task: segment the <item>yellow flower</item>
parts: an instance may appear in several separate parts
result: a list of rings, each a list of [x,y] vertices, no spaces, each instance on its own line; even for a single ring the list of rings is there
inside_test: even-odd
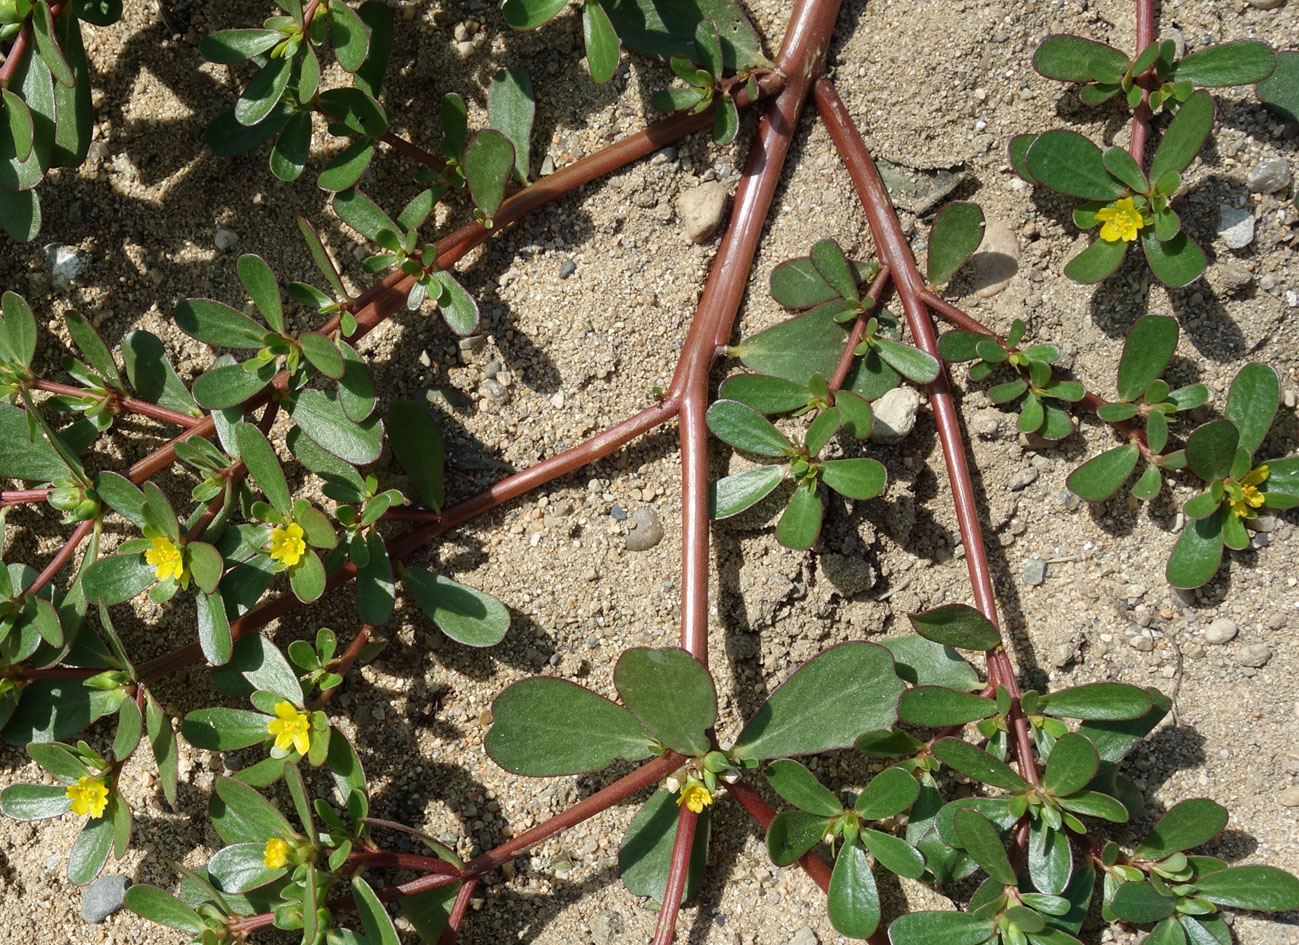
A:
[[[290,848],[288,843],[280,838],[276,837],[268,840],[265,845],[263,861],[265,866],[270,869],[278,869],[287,865]]]
[[[277,718],[267,721],[267,729],[270,734],[275,736],[275,749],[287,752],[290,747],[294,748],[300,755],[307,756],[310,745],[310,727],[309,716],[287,701],[280,701],[274,707]]]
[[[291,521],[287,526],[272,528],[269,554],[273,561],[286,567],[293,567],[300,561],[306,551],[306,544],[303,537],[304,532],[301,526]]]
[[[1135,240],[1139,230],[1146,226],[1140,212],[1136,209],[1132,198],[1121,198],[1112,207],[1108,206],[1096,211],[1095,218],[1103,223],[1100,233],[1101,238],[1109,242],[1123,241],[1128,242]]]
[[[1239,498],[1231,498],[1230,505],[1233,513],[1239,517],[1248,519],[1258,517],[1255,510],[1263,506],[1265,498],[1257,486],[1268,478],[1269,470],[1268,465],[1262,465],[1248,473],[1237,482],[1241,493]]]
[[[683,805],[696,814],[701,813],[705,807],[713,803],[713,796],[703,784],[696,781],[691,780],[682,788],[677,800],[678,807]]]
[[[146,563],[155,567],[155,577],[161,581],[173,579],[183,583],[186,575],[182,550],[177,544],[165,537],[155,537],[151,539],[152,547],[145,552]]]
[[[103,816],[108,800],[109,792],[107,786],[99,777],[83,776],[65,790],[66,796],[72,801],[71,808],[72,812],[78,815],[89,815],[93,820]]]

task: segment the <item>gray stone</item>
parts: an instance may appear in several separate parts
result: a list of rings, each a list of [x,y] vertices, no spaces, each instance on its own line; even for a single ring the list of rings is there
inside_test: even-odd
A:
[[[1292,174],[1287,161],[1281,158],[1271,158],[1262,161],[1249,171],[1246,179],[1247,185],[1252,193],[1265,194],[1273,193],[1285,189],[1291,184]]]
[[[1009,486],[1010,490],[1015,491],[1020,491],[1024,489],[1038,478],[1039,472],[1035,466],[1028,466],[1019,473],[1012,481]]]
[[[124,876],[108,875],[100,878],[91,884],[83,893],[82,914],[84,921],[94,924],[101,923],[122,907],[125,892],[132,884],[130,879]]]
[[[566,279],[576,271],[577,267],[575,262],[570,259],[564,259],[560,266],[559,275],[560,279]]]
[[[1277,794],[1277,800],[1282,806],[1290,808],[1299,807],[1299,787],[1291,787]]]
[[[789,945],[820,945],[819,940],[814,931],[811,927],[805,925],[799,929],[789,941]]]
[[[473,353],[482,349],[486,344],[487,340],[485,336],[481,335],[473,335],[459,339],[458,345],[461,352],[468,353]]]
[[[910,433],[914,427],[920,403],[920,395],[914,388],[903,386],[892,389],[872,404],[874,416],[871,438],[880,443],[898,443]]]
[[[504,400],[508,395],[508,391],[506,387],[497,380],[489,378],[483,382],[481,389],[482,393],[489,398],[495,400]]]
[[[1154,648],[1154,641],[1153,636],[1149,630],[1140,630],[1126,639],[1129,645],[1135,649],[1142,652],[1151,652]]]
[[[982,240],[974,255],[970,259],[975,293],[980,297],[986,298],[994,296],[1003,290],[1018,271],[1020,255],[1018,237],[1010,227],[998,219],[992,218],[987,220]]]
[[[232,230],[222,227],[218,227],[214,235],[214,244],[218,250],[223,251],[228,250],[238,243],[239,239],[239,234]]]
[[[1285,3],[1285,0],[1246,0],[1250,5],[1257,9],[1266,10],[1270,10],[1277,9]]]
[[[683,193],[678,200],[678,210],[687,238],[693,243],[701,243],[711,238],[717,231],[721,223],[728,193],[726,185],[718,181],[712,181],[699,184],[694,188]]]
[[[1253,216],[1249,211],[1220,203],[1220,223],[1216,234],[1229,249],[1241,249],[1247,247],[1253,241],[1255,233],[1255,222]]]
[[[663,529],[659,518],[653,507],[641,506],[634,510],[629,517],[629,530],[626,536],[625,545],[628,551],[642,551],[651,549],[663,539]]]
[[[543,177],[551,175],[555,172],[555,165],[553,157],[550,155],[546,155],[543,161],[538,175]]]
[[[66,288],[81,274],[86,264],[86,259],[79,255],[75,247],[59,243],[49,243],[44,248],[44,256],[46,264],[51,272],[53,286],[59,289]]]
[[[1027,583],[1032,586],[1036,586],[1040,585],[1044,582],[1048,572],[1048,568],[1047,563],[1039,559],[1031,559],[1026,564],[1024,570],[1024,578]]]
[[[1253,282],[1254,278],[1253,274],[1245,264],[1234,260],[1223,260],[1211,267],[1208,274],[1208,278],[1211,285],[1215,290],[1228,295],[1239,293],[1249,287]]]
[[[1243,666],[1256,669],[1265,666],[1272,657],[1272,651],[1267,644],[1257,643],[1242,646],[1237,655],[1237,662]]]
[[[1220,618],[1213,621],[1204,631],[1203,635],[1205,642],[1212,644],[1224,644],[1234,639],[1238,632],[1238,626],[1236,622],[1228,618]]]
[[[599,912],[589,918],[588,923],[592,942],[599,945],[615,941],[618,935],[623,931],[624,925],[621,917],[613,913]]]
[[[1276,517],[1269,515],[1261,515],[1251,520],[1247,520],[1247,524],[1256,532],[1269,533],[1275,530],[1277,523]]]

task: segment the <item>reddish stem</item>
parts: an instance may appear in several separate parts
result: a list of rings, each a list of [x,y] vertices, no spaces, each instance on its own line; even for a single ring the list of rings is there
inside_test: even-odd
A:
[[[820,79],[814,90],[818,110],[861,198],[877,250],[889,269],[916,345],[938,359],[937,338],[924,303],[925,286],[876,167],[840,97],[829,79]],[[945,371],[939,358],[940,375],[927,386],[943,451],[976,607],[996,628],[998,624],[994,589],[960,425]],[[1006,686],[1014,701],[1009,721],[1015,733],[1017,759],[1023,777],[1037,786],[1040,782],[1025,718],[1018,707],[1019,685],[1002,644],[986,653],[990,682]]]
[[[1146,80],[1138,78],[1138,85],[1142,90],[1142,100],[1134,111],[1128,151],[1140,167],[1145,167],[1144,156],[1149,134],[1149,124],[1152,114],[1149,104],[1149,90]],[[1136,49],[1133,56],[1138,56],[1155,39],[1155,19],[1154,0],[1136,0]]]
[[[0,506],[5,506],[40,502],[44,502],[51,491],[52,487],[45,487],[36,489],[14,490],[0,492]]]
[[[357,633],[342,654],[328,666],[329,671],[341,677],[346,675],[368,642],[373,631],[373,624],[363,623]],[[340,686],[334,686],[321,692],[310,708],[314,711],[321,709],[334,695]]]
[[[473,893],[477,885],[477,881],[472,879],[465,882],[458,891],[449,914],[447,923],[439,939],[439,945],[454,945],[457,938],[459,929]]]
[[[651,945],[670,945],[675,935],[676,923],[684,893],[695,835],[695,829],[699,815],[683,804],[680,809],[663,900]]]
[[[202,418],[172,410],[144,400],[111,393],[99,399],[108,401],[110,411],[117,413],[124,411],[149,417],[153,419],[187,428],[191,428],[202,422]],[[82,388],[38,378],[32,381],[31,388],[55,394],[72,397],[83,398],[96,396]]]

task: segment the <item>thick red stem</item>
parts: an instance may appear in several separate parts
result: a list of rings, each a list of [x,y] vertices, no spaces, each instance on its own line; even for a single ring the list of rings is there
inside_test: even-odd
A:
[[[683,804],[679,812],[677,828],[671,855],[669,871],[661,908],[651,945],[670,945],[675,935],[676,924],[684,894],[695,834],[695,829],[699,815]]]

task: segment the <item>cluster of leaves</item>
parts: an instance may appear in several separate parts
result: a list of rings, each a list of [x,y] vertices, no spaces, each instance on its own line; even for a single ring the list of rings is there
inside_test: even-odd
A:
[[[1128,443],[1106,451],[1083,464],[1068,477],[1067,486],[1079,497],[1092,502],[1104,501],[1114,496],[1128,480],[1144,455],[1147,466],[1131,489],[1131,494],[1139,500],[1149,501],[1159,493],[1163,483],[1162,471],[1181,469],[1186,466],[1184,450],[1165,452],[1169,437],[1169,419],[1175,414],[1206,404],[1211,396],[1203,384],[1187,385],[1174,390],[1162,377],[1175,352],[1179,333],[1176,321],[1167,316],[1148,315],[1137,321],[1127,337],[1117,371],[1117,399],[1098,407],[1097,414],[1105,422],[1128,425],[1133,435]],[[1145,444],[1136,434],[1138,420]]]
[[[1024,180],[1089,202],[1073,212],[1075,225],[1087,231],[1103,223],[1098,239],[1066,265],[1065,275],[1085,285],[1102,281],[1119,268],[1129,243],[1139,239],[1151,272],[1168,287],[1186,286],[1202,274],[1207,264],[1203,251],[1185,232],[1171,202],[1181,185],[1183,173],[1195,158],[1214,127],[1214,102],[1204,89],[1261,83],[1272,75],[1278,59],[1270,46],[1259,40],[1244,40],[1207,48],[1178,59],[1171,39],[1152,42],[1133,59],[1112,46],[1072,34],[1047,36],[1034,53],[1033,66],[1046,78],[1081,84],[1079,95],[1084,103],[1095,106],[1121,94],[1131,109],[1165,110],[1175,113],[1148,168],[1122,148],[1111,147],[1103,151],[1082,135],[1064,130],[1015,136],[1009,147],[1011,164]]]
[[[129,809],[115,787],[117,772],[139,743],[143,715],[166,794],[174,800],[175,754],[171,728],[112,626],[108,609],[146,592],[160,604],[180,594],[193,595],[198,640],[219,689],[251,697],[259,712],[224,709],[199,710],[186,719],[183,731],[192,744],[224,750],[275,741],[272,756],[243,774],[250,783],[269,784],[297,757],[323,765],[337,740],[322,712],[307,713],[298,674],[270,643],[254,633],[236,641],[231,622],[258,605],[282,571],[299,600],[314,600],[323,592],[327,577],[349,563],[356,567],[358,617],[375,627],[390,618],[399,580],[438,627],[461,642],[480,647],[500,642],[510,623],[507,609],[491,596],[419,567],[394,571],[380,527],[384,512],[407,499],[355,468],[378,458],[385,426],[374,413],[375,397],[363,361],[339,336],[289,332],[276,278],[258,256],[241,257],[238,272],[266,326],[216,301],[191,299],[178,306],[177,321],[195,337],[208,343],[258,351],[245,365],[225,358],[194,382],[195,398],[178,379],[156,337],[136,331],[122,345],[125,372],[90,323],[73,314],[66,321],[80,358],[64,359],[77,389],[37,403],[33,395],[42,381],[33,368],[38,342],[34,315],[21,296],[6,292],[0,312],[0,381],[9,404],[0,405],[0,427],[9,444],[0,460],[0,475],[55,485],[47,494],[50,504],[92,527],[90,541],[71,584],[61,593],[51,584],[34,587],[35,571],[17,563],[2,572],[0,624],[0,720],[5,738],[23,745],[68,737],[102,716],[120,714],[110,763],[86,747],[78,773],[39,747],[32,755],[68,784],[87,777],[107,792],[72,857],[71,876],[84,883],[102,868],[111,841],[120,855],[129,836]],[[189,512],[179,516],[171,499],[150,480],[141,487],[110,469],[91,477],[77,457],[111,421],[129,391],[123,373],[136,393],[167,404],[182,417],[202,416],[198,402],[212,409],[216,441],[193,437],[176,442],[177,456],[197,474]],[[394,453],[425,506],[439,510],[444,500],[442,438],[432,418],[416,404],[398,401],[387,412]],[[237,404],[261,392],[280,368],[289,379],[278,395],[294,424],[286,439],[293,457],[324,480],[324,493],[336,503],[331,515],[293,493],[276,448]],[[314,649],[296,645],[290,652],[310,687],[333,688],[353,658],[372,658],[380,639],[340,664],[332,633],[323,630]],[[78,800],[41,791],[29,807],[21,790],[13,798],[15,816],[55,816]],[[61,663],[97,669],[84,685],[73,679],[47,678],[15,686],[27,667],[44,668]],[[139,532],[108,555],[100,555],[100,531],[110,510]],[[302,741],[284,743],[267,725],[288,712]],[[44,415],[51,408],[83,416],[57,430]],[[305,386],[316,376],[339,380],[336,393]],[[98,632],[84,619],[90,603],[98,606]]]
[[[733,140],[738,130],[739,122],[738,108],[728,91],[728,83],[724,82],[725,63],[719,27],[714,20],[703,20],[698,26],[695,36],[696,61],[702,62],[702,68],[688,57],[673,55],[669,62],[674,73],[687,84],[687,88],[667,89],[656,94],[653,100],[654,107],[664,111],[674,111],[689,109],[690,114],[699,114],[713,105],[717,105],[712,128],[713,143],[726,144]],[[755,77],[751,71],[745,79],[745,87],[750,98],[756,98],[757,88]]]
[[[851,499],[869,499],[881,494],[887,481],[883,465],[871,458],[822,459],[820,455],[838,432],[861,441],[870,437],[873,417],[869,402],[896,386],[903,376],[921,385],[936,378],[940,365],[931,355],[896,340],[898,321],[886,313],[872,315],[876,302],[858,287],[877,273],[879,268],[849,261],[834,240],[824,240],[815,244],[810,255],[782,262],[771,273],[771,293],[778,302],[802,314],[755,335],[728,350],[756,372],[727,377],[706,416],[709,429],[727,444],[754,455],[785,459],[779,464],[759,466],[724,478],[710,486],[711,514],[718,519],[735,515],[758,503],[789,478],[796,486],[777,527],[777,539],[788,548],[810,548],[820,532],[824,509],[820,483]],[[841,389],[831,391],[827,379],[833,376],[853,322],[863,322],[856,358]],[[788,413],[811,418],[798,445],[774,426],[766,417]]]
[[[588,70],[597,83],[609,82],[617,70],[621,44],[630,50],[665,60],[678,56],[708,69],[713,77],[721,78],[723,68],[739,71],[772,65],[762,51],[761,40],[741,8],[734,0],[703,0],[685,5],[667,4],[645,0],[582,0],[582,23]],[[515,30],[532,30],[549,22],[568,6],[568,0],[506,0],[501,10],[508,25]],[[702,24],[711,21],[714,36],[701,46],[696,43]],[[713,47],[721,47],[715,59],[712,54]]]
[[[1273,367],[1253,362],[1240,370],[1230,386],[1223,417],[1197,426],[1188,436],[1183,449],[1169,449],[1169,417],[1206,404],[1211,396],[1203,384],[1190,384],[1174,390],[1162,377],[1175,352],[1179,331],[1174,319],[1152,315],[1141,318],[1129,333],[1119,363],[1117,381],[1118,398],[1097,408],[1097,415],[1123,432],[1129,441],[1100,453],[1073,471],[1066,482],[1072,492],[1091,503],[1110,500],[1129,480],[1141,460],[1147,465],[1130,490],[1133,497],[1148,502],[1161,491],[1164,471],[1188,470],[1204,482],[1206,490],[1185,504],[1182,511],[1189,521],[1168,559],[1167,578],[1174,586],[1193,589],[1209,581],[1220,567],[1223,547],[1241,551],[1249,546],[1247,527],[1262,508],[1281,510],[1299,505],[1299,458],[1278,458],[1257,462],[1253,459],[1269,431],[1280,400],[1280,382]]]
[[[1184,102],[1165,132],[1147,170],[1123,148],[1114,146],[1103,151],[1080,133],[1064,130],[1015,136],[1010,145],[1010,160],[1017,173],[1027,181],[1088,202],[1074,211],[1074,224],[1084,231],[1103,224],[1097,238],[1065,266],[1066,276],[1085,285],[1102,281],[1119,267],[1130,243],[1139,239],[1152,273],[1169,287],[1185,286],[1203,274],[1207,261],[1202,249],[1186,234],[1170,202],[1181,186],[1182,174],[1200,152],[1213,126],[1215,107],[1209,93],[1197,90]]]
[[[1057,345],[1045,343],[1019,348],[1027,327],[1024,321],[1016,318],[1005,341],[991,335],[955,330],[944,333],[939,340],[939,354],[949,362],[974,361],[968,372],[969,380],[980,381],[999,369],[1007,368],[1015,373],[1013,379],[994,385],[987,390],[987,397],[996,405],[1017,404],[1019,411],[1017,426],[1021,432],[1035,434],[1048,441],[1060,440],[1073,432],[1073,419],[1066,405],[1082,400],[1086,393],[1082,384],[1076,381],[1056,378],[1051,367],[1061,356]]]
[[[1220,833],[1227,813],[1212,801],[1188,801],[1170,810],[1130,856],[1113,843],[1090,840],[1090,823],[1125,823],[1142,811],[1143,794],[1119,774],[1119,761],[1168,713],[1170,701],[1156,690],[1113,683],[1087,684],[1046,694],[986,688],[955,648],[988,651],[1001,645],[997,628],[969,606],[951,605],[911,616],[916,632],[878,645],[859,642],[835,645],[799,668],[771,694],[731,743],[710,740],[717,713],[715,689],[707,670],[682,649],[629,649],[614,669],[614,683],[622,705],[562,679],[534,678],[515,683],[497,698],[485,749],[502,768],[533,777],[596,771],[619,759],[637,760],[672,751],[685,762],[636,816],[621,845],[622,878],[632,893],[662,899],[676,820],[671,797],[700,811],[688,889],[694,884],[707,840],[709,807],[721,793],[765,760],[767,781],[794,809],[778,813],[766,833],[769,852],[776,865],[789,866],[824,841],[835,857],[827,904],[831,922],[845,937],[866,938],[877,930],[881,917],[876,871],[944,885],[986,873],[966,912],[919,912],[899,917],[889,928],[890,940],[905,945],[937,941],[1047,945],[1072,944],[1098,890],[1107,919],[1178,925],[1193,942],[1202,927],[1224,942],[1217,905],[1271,910],[1299,906],[1299,880],[1273,867],[1228,865],[1217,859],[1182,855]],[[847,805],[793,757],[850,746],[890,763]],[[1044,770],[1027,778],[1007,765],[1010,726],[1015,717],[1026,719]],[[940,778],[946,767],[995,792],[946,800]],[[947,733],[973,721],[987,740],[986,749]],[[1028,856],[1011,858],[1006,845],[1023,835]],[[928,740],[913,734],[917,727],[936,731]]]
[[[1217,88],[1261,83],[1273,73],[1278,57],[1267,43],[1257,40],[1242,40],[1206,48],[1177,59],[1175,43],[1169,38],[1152,42],[1132,60],[1115,47],[1076,35],[1054,34],[1043,39],[1033,55],[1033,67],[1044,77],[1064,82],[1080,83],[1079,96],[1086,105],[1097,105],[1121,94],[1130,109],[1138,109],[1144,98],[1152,112],[1163,108],[1175,113],[1197,88]]]
[[[0,226],[17,242],[33,240],[41,227],[41,210],[36,188],[52,168],[78,166],[84,160],[90,144],[93,121],[88,63],[81,32],[82,21],[98,26],[112,25],[121,17],[122,0],[84,0],[62,4],[57,17],[46,0],[13,0],[0,5],[0,41],[17,40],[24,35],[29,39],[6,84],[0,90]]]

